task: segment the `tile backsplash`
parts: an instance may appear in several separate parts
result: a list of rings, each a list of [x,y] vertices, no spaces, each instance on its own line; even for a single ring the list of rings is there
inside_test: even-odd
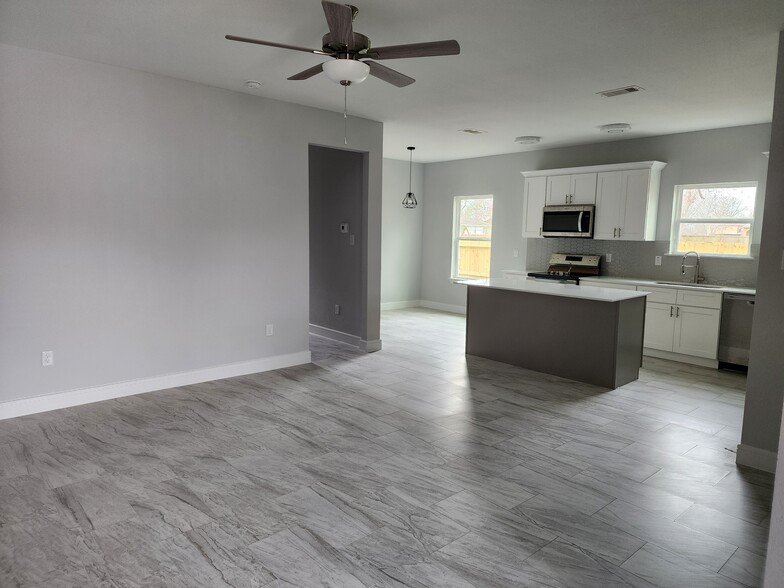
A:
[[[546,269],[551,253],[566,253],[602,255],[600,270],[601,275],[662,280],[681,280],[680,269],[682,256],[667,255],[669,241],[630,241],[560,238],[528,238],[527,243],[526,266],[527,270],[541,270]],[[739,259],[705,256],[701,257],[701,273],[706,283],[738,287],[756,287],[759,245],[752,245],[752,259]],[[655,266],[654,259],[658,254],[663,257],[662,266]],[[612,261],[607,264],[606,253],[612,254]]]

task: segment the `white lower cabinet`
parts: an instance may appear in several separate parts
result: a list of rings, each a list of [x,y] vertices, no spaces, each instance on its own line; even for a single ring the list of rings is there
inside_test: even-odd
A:
[[[688,362],[690,357],[699,365],[713,365],[712,361],[717,359],[718,341],[721,315],[722,293],[682,288],[660,287],[642,283],[616,282],[586,278],[581,283],[595,287],[635,289],[648,292],[644,330],[644,349],[650,352],[646,354]],[[701,360],[712,360],[707,363]],[[659,355],[656,351],[664,352]]]
[[[714,360],[717,356],[720,319],[721,293],[704,293],[685,290],[669,290],[666,295],[672,301],[659,301],[663,296],[659,289],[653,289],[646,307],[644,347],[664,351]],[[688,301],[696,306],[682,304]]]

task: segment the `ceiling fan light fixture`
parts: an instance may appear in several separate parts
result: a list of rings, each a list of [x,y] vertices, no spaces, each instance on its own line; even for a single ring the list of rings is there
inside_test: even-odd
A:
[[[612,123],[600,127],[600,131],[604,133],[611,134],[621,134],[628,131],[632,129],[631,125],[627,123]]]
[[[322,64],[322,69],[329,79],[337,83],[344,85],[362,83],[368,76],[371,68],[365,63],[361,61],[350,59],[332,59]]]
[[[536,144],[541,142],[542,137],[538,136],[519,136],[515,138],[515,142],[521,144],[529,145],[530,144]]]

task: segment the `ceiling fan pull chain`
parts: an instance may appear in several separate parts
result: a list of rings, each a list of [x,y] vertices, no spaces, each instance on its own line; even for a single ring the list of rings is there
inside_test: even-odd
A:
[[[344,85],[344,123],[344,145],[347,145],[347,89],[348,85]]]

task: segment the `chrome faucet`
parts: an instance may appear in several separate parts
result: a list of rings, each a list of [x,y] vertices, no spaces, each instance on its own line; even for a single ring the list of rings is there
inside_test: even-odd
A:
[[[681,268],[681,275],[685,276],[686,272],[686,268],[694,268],[694,273],[692,282],[696,284],[702,281],[702,277],[700,275],[700,258],[699,254],[695,251],[690,251],[685,253],[682,259]],[[695,264],[691,265],[686,264],[687,257],[692,254],[696,256],[696,260]]]

